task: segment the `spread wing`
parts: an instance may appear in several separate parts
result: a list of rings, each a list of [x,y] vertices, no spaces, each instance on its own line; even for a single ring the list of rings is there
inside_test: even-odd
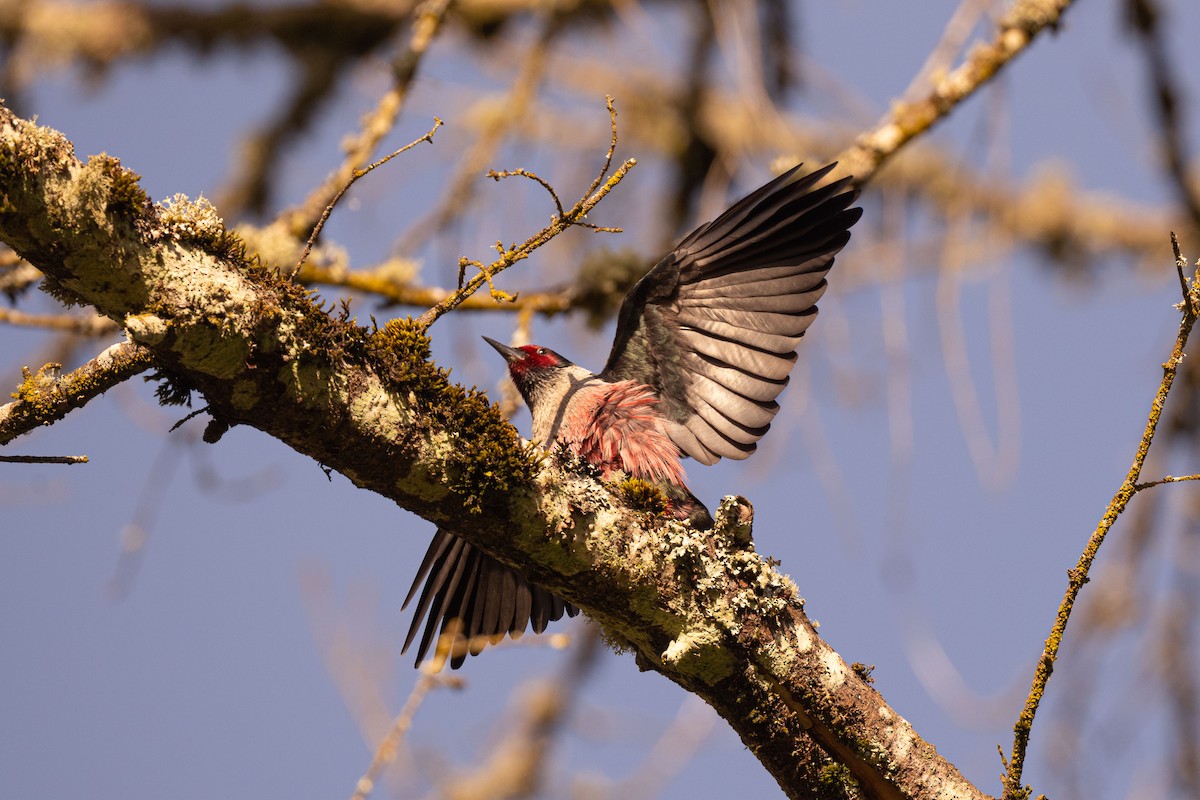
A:
[[[675,422],[670,436],[683,451],[703,464],[713,464],[722,457],[743,459],[753,452],[779,407],[775,399],[786,385],[800,339],[814,319],[834,257],[850,239],[849,228],[862,216],[860,208],[849,208],[858,195],[850,177],[820,186],[835,163],[803,176],[799,165],[746,196],[713,221],[690,233],[637,284],[621,306],[614,346],[601,377],[609,381],[633,380],[653,386],[660,396],[661,410]]]

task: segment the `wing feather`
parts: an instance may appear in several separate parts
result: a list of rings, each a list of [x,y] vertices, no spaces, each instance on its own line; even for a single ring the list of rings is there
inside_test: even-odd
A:
[[[757,295],[735,295],[727,291],[714,290],[707,296],[699,292],[691,295],[685,300],[680,301],[680,308],[721,308],[759,312],[798,313],[813,307],[824,293],[828,285],[823,279],[811,287],[792,292],[767,292]],[[744,284],[746,286],[755,287],[759,284]]]
[[[683,361],[684,368],[688,371],[705,377],[718,383],[727,390],[752,400],[767,402],[777,397],[789,380],[786,376],[780,380],[772,380],[740,370],[696,353],[688,353]]]
[[[607,381],[632,380],[656,388],[663,412],[676,424],[669,429],[672,440],[686,454],[707,465],[723,457],[746,458],[767,430],[778,406],[775,402],[796,359],[796,347],[816,316],[816,304],[825,291],[827,274],[862,211],[851,206],[859,195],[850,178],[826,182],[834,163],[804,175],[798,165],[731,206],[726,212],[689,234],[634,287],[621,307],[615,344],[601,377]]]
[[[788,374],[796,358],[795,352],[780,354],[765,352],[746,345],[738,346],[731,346],[724,340],[691,330],[681,330],[677,335],[682,344],[689,350],[722,362],[751,374],[771,380],[782,381]]]
[[[677,318],[679,322],[730,339],[752,343],[764,349],[785,351],[796,347],[799,338],[808,327],[812,316],[801,313],[780,313],[761,311],[749,311],[712,306],[708,307],[691,306],[680,310]],[[759,333],[759,326],[765,326],[776,333]],[[779,346],[772,346],[768,343],[777,339]]]
[[[729,390],[712,380],[701,375],[694,375],[692,388],[695,396],[703,402],[697,403],[697,412],[710,408],[727,418],[732,425],[748,434],[752,430],[758,434],[741,443],[752,444],[765,433],[771,421],[780,408],[774,400],[768,402],[754,401]],[[729,431],[722,431],[723,435],[732,436]]]
[[[686,425],[710,456],[725,457],[735,460],[741,460],[745,458],[755,449],[755,445],[744,445],[731,441],[722,435],[697,413],[690,418]]]

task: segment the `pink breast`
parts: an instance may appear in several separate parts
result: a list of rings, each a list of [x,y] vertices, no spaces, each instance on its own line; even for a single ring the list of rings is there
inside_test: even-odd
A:
[[[680,460],[680,451],[665,431],[665,421],[658,412],[658,401],[650,387],[631,381],[602,384],[579,391],[569,405],[557,440],[601,470],[605,477],[617,470],[644,480],[685,485],[685,476]]]

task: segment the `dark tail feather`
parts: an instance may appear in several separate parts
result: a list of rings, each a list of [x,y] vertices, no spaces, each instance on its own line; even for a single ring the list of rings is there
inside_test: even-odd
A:
[[[420,665],[441,633],[445,633],[457,620],[468,647],[456,648],[450,660],[451,668],[459,668],[468,653],[476,656],[487,643],[496,643],[506,634],[517,637],[529,626],[538,634],[564,614],[576,616],[578,609],[544,589],[530,584],[520,575],[476,549],[455,535],[439,529],[429,547],[404,603],[405,609],[417,594],[418,587],[424,582],[402,653],[408,651],[424,621],[424,627],[417,650],[416,665]]]

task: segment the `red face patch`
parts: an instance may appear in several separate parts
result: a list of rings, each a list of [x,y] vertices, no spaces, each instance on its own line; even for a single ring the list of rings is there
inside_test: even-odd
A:
[[[510,361],[510,370],[514,373],[524,373],[559,366],[562,362],[556,353],[546,348],[534,345],[525,345],[516,349],[526,353],[525,357],[518,361]]]

